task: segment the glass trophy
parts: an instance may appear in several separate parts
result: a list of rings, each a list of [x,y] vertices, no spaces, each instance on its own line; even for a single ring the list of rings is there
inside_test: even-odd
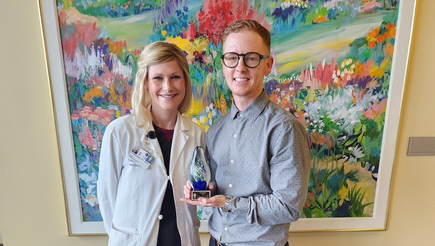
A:
[[[210,198],[211,196],[211,191],[207,189],[209,183],[211,179],[210,169],[207,162],[205,157],[204,150],[201,146],[197,146],[194,151],[193,154],[189,172],[189,181],[192,188],[191,196],[191,200],[198,200],[199,197],[203,197]]]

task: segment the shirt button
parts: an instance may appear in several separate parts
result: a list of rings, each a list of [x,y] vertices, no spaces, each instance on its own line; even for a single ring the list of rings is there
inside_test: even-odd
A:
[[[158,218],[160,220],[164,219],[163,218],[163,215],[159,215]]]
[[[237,136],[237,134],[234,134],[233,137],[236,138]]]
[[[230,189],[232,187],[234,186],[231,184],[229,184]]]
[[[234,160],[230,160],[230,163],[234,163]]]
[[[226,231],[228,231],[228,228],[226,227],[223,229]]]

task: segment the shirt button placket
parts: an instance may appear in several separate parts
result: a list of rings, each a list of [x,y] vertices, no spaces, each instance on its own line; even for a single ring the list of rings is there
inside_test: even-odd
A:
[[[237,133],[234,133],[233,136],[234,139],[238,138],[237,137]],[[233,186],[231,183],[227,186],[230,188],[234,187]],[[231,158],[230,163],[233,164],[234,162],[233,158],[232,160]],[[237,144],[236,145],[237,147]]]

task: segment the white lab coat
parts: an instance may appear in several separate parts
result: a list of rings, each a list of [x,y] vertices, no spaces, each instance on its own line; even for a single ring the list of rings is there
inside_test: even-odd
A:
[[[188,179],[188,172],[194,148],[198,146],[205,147],[205,131],[199,126],[179,113],[174,130],[170,161],[169,177],[167,174],[161,150],[157,139],[148,139],[149,147],[155,155],[153,163],[147,168],[129,164],[128,154],[139,142],[146,132],[137,128],[135,124],[135,116],[129,115],[118,118],[108,125],[103,136],[100,159],[97,192],[100,210],[102,215],[105,229],[109,236],[109,246],[155,246],[157,241],[160,211],[168,180],[172,182],[177,216],[177,224],[183,246],[191,246],[200,245],[198,232],[199,226],[196,207],[180,201],[180,197],[184,197],[183,187]]]

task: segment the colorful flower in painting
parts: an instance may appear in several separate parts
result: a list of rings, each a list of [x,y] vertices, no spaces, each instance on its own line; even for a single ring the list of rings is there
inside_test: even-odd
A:
[[[223,0],[219,1],[209,0],[205,0],[201,9],[197,14],[197,18],[198,26],[197,35],[204,35],[217,46],[222,40],[222,33],[227,25],[237,19],[254,19],[265,26],[266,28],[270,29],[269,25],[265,19],[265,15],[256,11],[256,9],[251,7],[250,1],[241,1]]]
[[[78,170],[84,221],[100,220],[96,187],[100,145],[106,126],[114,119],[129,113],[131,109],[130,92],[136,68],[136,61],[143,47],[132,47],[135,38],[141,42],[151,42],[159,40],[175,43],[184,51],[189,62],[193,93],[191,109],[186,115],[206,130],[231,107],[232,97],[223,77],[220,56],[223,30],[233,20],[242,18],[255,19],[272,32],[273,57],[279,62],[286,55],[292,58],[288,62],[273,68],[276,72],[265,78],[265,88],[271,100],[293,113],[307,128],[312,145],[313,166],[308,196],[303,211],[304,217],[372,216],[372,199],[367,195],[375,192],[387,103],[396,31],[397,7],[389,5],[390,1],[361,0],[289,0],[264,2],[243,0],[229,0],[181,1],[177,0],[161,1],[126,0],[59,1],[59,19],[72,131]],[[329,39],[332,44],[335,40],[327,32],[333,29],[344,30],[358,16],[361,24],[370,11],[370,28],[361,31],[361,35],[346,42],[345,48],[323,49],[321,43]],[[303,60],[298,54],[319,51],[306,49],[303,45],[312,39],[318,40],[314,48],[326,53],[321,59]],[[114,25],[120,20],[138,29],[121,30]],[[296,46],[299,39],[303,39],[302,45],[291,50],[281,44],[287,41]],[[357,185],[362,174],[373,178],[361,187]],[[280,71],[280,66],[290,67],[288,63],[298,63],[290,69]],[[198,216],[208,218],[206,210],[200,210]],[[134,23],[141,23],[144,29],[138,28]],[[137,31],[141,35],[126,37]]]

